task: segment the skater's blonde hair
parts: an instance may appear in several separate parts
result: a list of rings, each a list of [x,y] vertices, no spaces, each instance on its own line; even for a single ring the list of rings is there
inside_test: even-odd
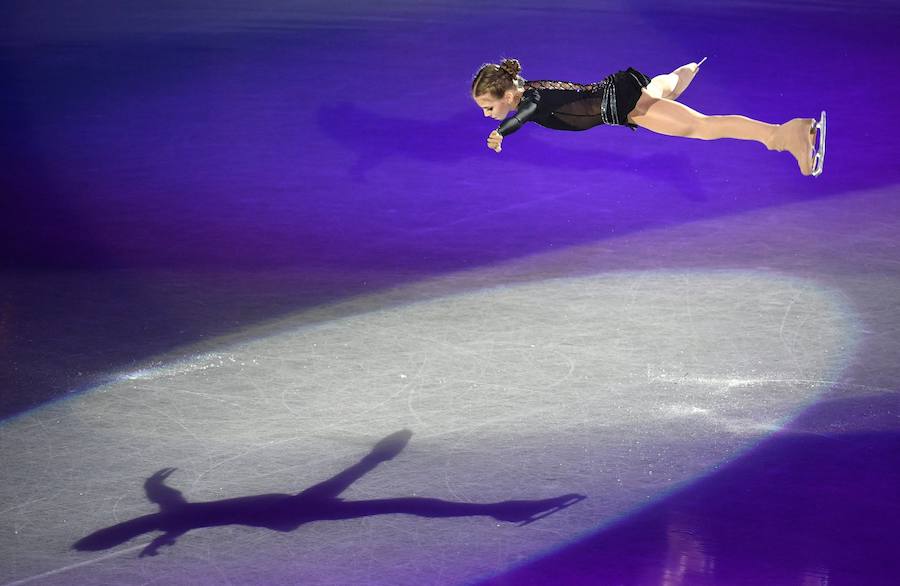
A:
[[[476,98],[487,93],[497,99],[502,98],[506,91],[513,89],[520,91],[524,89],[524,79],[520,76],[521,66],[518,60],[508,58],[502,60],[500,64],[489,63],[482,65],[472,81],[472,96]]]

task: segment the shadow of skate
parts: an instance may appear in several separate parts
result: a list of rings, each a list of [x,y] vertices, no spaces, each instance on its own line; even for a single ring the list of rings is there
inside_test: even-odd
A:
[[[330,521],[390,514],[403,514],[434,518],[486,516],[502,521],[523,525],[536,521],[585,499],[584,495],[568,494],[553,498],[534,500],[510,500],[492,503],[474,503],[452,502],[432,498],[412,497],[354,501],[345,501],[337,496],[379,464],[394,458],[403,450],[412,434],[406,429],[383,438],[357,463],[325,481],[296,494],[262,494],[215,501],[191,503],[186,501],[180,491],[166,485],[165,481],[175,469],[168,468],[157,471],[144,482],[147,499],[159,506],[160,512],[139,517],[101,529],[77,541],[71,548],[83,551],[94,551],[112,548],[142,534],[163,531],[142,550],[141,556],[157,554],[160,547],[174,544],[179,537],[194,529],[237,524],[287,532],[313,521]]]

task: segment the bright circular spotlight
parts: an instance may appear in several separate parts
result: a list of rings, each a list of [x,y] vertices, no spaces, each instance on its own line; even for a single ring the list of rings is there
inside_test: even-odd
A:
[[[307,582],[421,584],[440,574],[442,584],[462,583],[562,544],[692,480],[748,449],[828,388],[855,349],[854,321],[836,297],[812,282],[775,274],[744,271],[628,272],[497,287],[304,325],[307,314],[281,322],[271,335],[151,369],[127,373],[93,391],[22,416],[0,429],[4,462],[20,474],[3,488],[29,499],[0,513],[0,524],[22,530],[0,536],[2,552],[55,551],[53,556],[23,558],[14,579],[71,564],[81,576],[106,576],[138,562],[135,551],[149,540],[139,537],[114,564],[109,554],[88,565],[86,553],[68,551],[72,543],[97,529],[157,510],[143,497],[142,482],[156,470],[178,467],[169,480],[191,503],[271,493],[298,493],[352,466],[382,438],[405,428],[413,432],[403,452],[375,467],[340,495],[347,501],[416,496],[455,502],[486,503],[578,493],[588,498],[523,528],[481,515],[440,518],[393,514],[310,523],[286,533],[237,525],[191,530],[161,555],[179,554],[178,563],[155,565],[154,577],[202,575],[212,563],[234,583]],[[364,565],[346,563],[346,540],[367,546]],[[71,529],[68,543],[49,526],[65,522]],[[20,519],[44,519],[23,526]]]

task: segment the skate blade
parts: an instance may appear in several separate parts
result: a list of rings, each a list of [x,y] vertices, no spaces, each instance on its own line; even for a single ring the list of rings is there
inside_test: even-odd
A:
[[[707,59],[707,57],[705,57],[698,63],[698,67],[704,63]]]
[[[519,527],[525,526],[535,522],[571,506],[585,499],[587,496],[579,495],[568,500],[561,504],[533,516],[517,525]]]
[[[822,173],[824,164],[826,141],[826,112],[822,111],[820,119],[816,126],[819,136],[816,152],[814,157],[813,168],[811,175],[817,177]]]

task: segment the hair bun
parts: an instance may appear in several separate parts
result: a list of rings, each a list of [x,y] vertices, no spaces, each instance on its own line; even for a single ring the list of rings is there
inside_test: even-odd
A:
[[[514,79],[518,76],[521,71],[521,66],[518,60],[514,59],[507,58],[502,60],[498,67],[512,78]]]

